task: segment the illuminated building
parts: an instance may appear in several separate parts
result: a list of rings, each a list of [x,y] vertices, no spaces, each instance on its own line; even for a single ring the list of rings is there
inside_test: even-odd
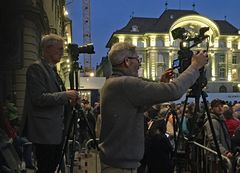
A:
[[[199,33],[200,28],[205,27],[209,27],[209,30],[204,34],[209,35],[209,49],[208,53],[210,61],[207,67],[206,66],[207,72],[208,84],[205,91],[212,92],[238,92],[240,84],[240,31],[226,20],[214,20],[201,15],[197,12],[192,10],[178,10],[168,9],[170,10],[165,10],[159,18],[154,18],[132,17],[126,26],[113,33],[106,46],[109,48],[116,42],[130,42],[137,46],[137,50],[139,55],[142,60],[141,69],[138,71],[140,76],[154,80],[158,80],[163,72],[172,65],[173,60],[177,58],[178,54],[180,40],[174,40],[172,36],[171,31],[179,27],[181,27],[192,33]],[[206,41],[204,41],[190,50],[194,51],[201,49],[206,49]]]

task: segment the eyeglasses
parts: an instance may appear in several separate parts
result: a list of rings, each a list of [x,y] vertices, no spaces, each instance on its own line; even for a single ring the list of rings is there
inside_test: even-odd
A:
[[[129,59],[136,59],[138,62],[139,63],[143,62],[142,61],[141,57],[140,59],[139,56],[135,56],[137,57],[126,57]]]

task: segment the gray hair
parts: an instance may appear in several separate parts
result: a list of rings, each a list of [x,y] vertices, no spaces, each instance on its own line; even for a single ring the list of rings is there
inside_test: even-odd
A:
[[[120,43],[115,43],[111,48],[108,54],[108,57],[110,61],[113,66],[121,64],[124,60],[124,58],[132,56],[136,53],[136,46],[132,45],[131,43],[125,42],[118,42]]]
[[[45,51],[48,46],[54,45],[58,43],[63,43],[64,41],[64,40],[61,36],[54,34],[50,34],[43,36],[41,42],[41,47],[43,52]]]

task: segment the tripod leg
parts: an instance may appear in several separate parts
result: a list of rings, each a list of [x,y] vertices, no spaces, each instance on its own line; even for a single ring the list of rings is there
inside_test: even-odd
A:
[[[72,129],[71,126],[72,128],[75,119],[75,115],[76,117],[75,113],[73,113],[69,126],[69,128],[67,130],[67,134],[64,138],[62,150],[60,160],[58,166],[57,173],[59,173],[63,162],[64,155],[66,152],[66,151],[68,144],[68,140],[69,140]]]
[[[175,148],[173,154],[174,161],[173,164],[173,171],[175,168],[176,167],[177,171],[178,172],[180,171],[180,167],[177,167],[175,166],[177,165],[177,159],[178,161],[177,157],[177,153],[180,137],[181,137],[183,136],[182,131],[182,127],[184,116],[184,115],[186,108],[188,100],[188,96],[186,96],[186,98],[184,102],[184,106],[183,110],[182,115],[179,126],[179,131],[177,136],[175,140]],[[176,115],[177,117],[177,114]]]
[[[74,115],[75,113],[74,120],[73,125],[74,123],[73,130],[73,138],[71,148],[70,157],[71,155],[70,162],[70,173],[73,173],[74,161],[75,157],[75,153],[76,145],[75,146],[76,142],[76,137],[75,133],[76,135],[77,125],[78,110],[74,110]]]
[[[206,98],[206,94],[202,91],[202,93],[201,93],[205,109],[207,114],[207,118],[209,122],[209,124],[212,134],[214,142],[215,148],[216,146],[216,150],[219,160],[220,164],[222,167],[225,173],[226,171],[226,170],[224,166],[223,161],[220,150],[219,145],[217,141],[216,134],[213,126],[212,119],[210,115],[210,113],[207,102]]]
[[[179,128],[179,132],[177,136],[177,138],[175,142],[175,151],[174,149],[175,156],[177,153],[178,145],[180,138],[182,134],[182,128],[184,117],[185,112],[188,100],[188,96],[186,96],[186,98],[184,102],[184,105],[182,115],[180,121]]]
[[[94,132],[94,131],[95,130],[90,127],[88,119],[83,111],[81,111],[83,117],[85,122],[86,122],[87,128],[88,128],[88,132],[90,136],[93,140],[94,144],[94,146],[99,152],[98,144],[96,140],[96,136]]]

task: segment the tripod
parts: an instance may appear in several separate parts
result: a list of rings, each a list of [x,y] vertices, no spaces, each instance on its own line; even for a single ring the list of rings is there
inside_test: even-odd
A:
[[[177,141],[177,135],[176,131],[177,133],[177,128],[176,124],[179,124],[179,119],[177,115],[177,113],[171,105],[169,105],[169,107],[167,111],[165,117],[166,115],[166,125],[169,121],[170,115],[172,115],[172,119],[173,133],[173,138],[175,145]]]
[[[201,96],[202,98],[207,117],[213,138],[214,143],[219,161],[222,166],[223,169],[226,173],[226,169],[224,168],[223,161],[219,147],[219,145],[216,136],[211,117],[206,98],[207,96],[206,92],[202,91],[201,87],[199,86],[193,86],[190,91],[187,93],[185,101],[184,100],[184,105],[182,115],[180,122],[179,132],[177,138],[175,145],[174,156],[176,157],[178,149],[180,138],[183,138],[182,127],[185,112],[188,100],[188,98],[195,98],[195,104],[194,115],[193,115],[195,119],[197,112],[199,112],[199,101]],[[177,158],[175,158],[174,164],[174,168],[176,166],[176,162]],[[194,138],[190,136],[190,140],[194,140]],[[196,89],[197,87],[197,91]]]
[[[70,150],[70,173],[73,173],[74,162],[76,143],[76,139],[78,120],[79,118],[83,120],[87,126],[89,134],[93,140],[94,145],[98,150],[98,146],[95,135],[93,132],[93,129],[91,129],[89,124],[88,119],[85,114],[80,104],[78,103],[73,107],[72,112],[72,116],[68,127],[66,136],[64,138],[63,144],[60,161],[59,161],[57,173],[61,172],[60,171],[61,166],[63,162],[64,155],[66,152],[66,151],[71,134],[72,132],[72,144]],[[78,76],[79,67],[77,62],[73,62],[72,69],[69,74],[70,87],[73,91],[73,89],[79,92],[78,85],[79,87]],[[74,80],[75,82],[75,88],[74,85]]]

